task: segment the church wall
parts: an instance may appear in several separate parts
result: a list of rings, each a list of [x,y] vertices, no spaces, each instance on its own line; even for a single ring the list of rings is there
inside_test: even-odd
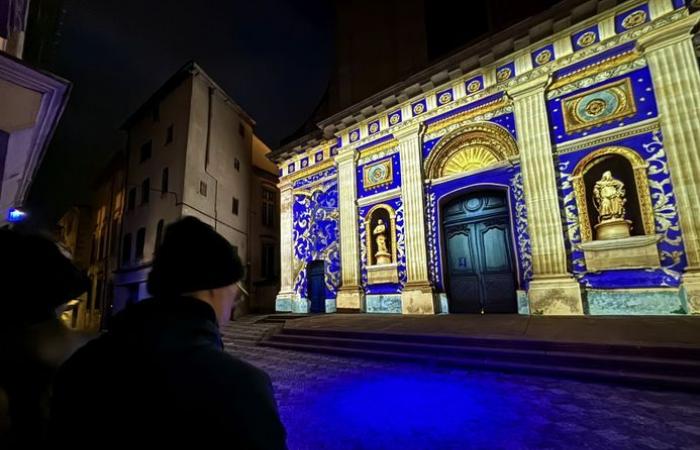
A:
[[[673,188],[675,179],[665,149],[657,96],[644,50],[635,39],[687,16],[680,1],[662,0],[642,4],[630,2],[490,63],[487,67],[454,79],[374,115],[368,114],[327,141],[315,142],[279,164],[282,183],[293,183],[292,311],[301,312],[308,310],[306,265],[314,260],[324,259],[328,313],[341,287],[339,195],[349,195],[357,206],[357,249],[361,295],[360,311],[379,313],[406,313],[404,295],[410,274],[406,237],[412,230],[404,226],[405,204],[417,190],[422,191],[425,219],[428,282],[436,297],[434,312],[447,312],[441,208],[446,201],[474,190],[492,189],[506,191],[509,204],[512,246],[516,265],[518,307],[521,313],[555,313],[538,307],[530,312],[528,295],[536,270],[531,227],[528,222],[525,158],[531,158],[533,150],[522,151],[535,129],[545,129],[552,148],[552,164],[555,174],[553,194],[561,209],[561,234],[566,262],[561,264],[582,288],[581,311],[590,314],[677,314],[689,311],[682,290],[682,276],[689,265]],[[645,236],[659,235],[657,266],[592,270],[586,263],[580,226],[581,212],[577,203],[575,168],[610,146],[623,148],[644,162],[645,186],[637,186],[650,200],[651,231],[645,228]],[[495,124],[507,131],[520,149],[495,163],[457,175],[433,179],[426,172],[435,151],[442,151],[445,138],[478,123]],[[373,239],[367,221],[369,212],[380,204],[396,212],[396,281],[370,283],[368,279],[368,235]],[[524,123],[516,105],[519,87],[544,74],[543,111],[536,119],[539,128],[515,127]],[[415,166],[407,156],[406,136],[417,136],[423,161],[424,187],[405,184]],[[338,186],[335,157],[339,150],[352,153],[356,187]]]

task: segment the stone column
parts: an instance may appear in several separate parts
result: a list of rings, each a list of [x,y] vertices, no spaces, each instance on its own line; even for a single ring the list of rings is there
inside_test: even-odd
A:
[[[547,75],[514,87],[508,92],[513,99],[524,188],[524,193],[528,216],[528,231],[531,240],[533,267],[533,278],[528,291],[531,312],[544,314],[563,315],[582,314],[583,310],[580,285],[567,270],[567,257],[558,194],[558,185],[545,100],[545,90],[549,80]]]
[[[280,254],[281,282],[280,291],[276,298],[275,310],[279,312],[288,312],[292,311],[292,301],[294,297],[292,273],[293,263],[292,243],[293,235],[293,212],[292,208],[293,202],[293,197],[292,184],[287,180],[282,180],[278,186],[280,193]]]
[[[700,73],[692,41],[693,37],[692,30],[700,20],[700,13],[695,13],[642,37],[637,41],[643,50],[651,72],[659,113],[663,142],[669,165],[688,265],[683,278],[683,286],[687,297],[689,313],[700,314],[700,128],[697,121],[700,116]]]
[[[364,295],[360,286],[360,265],[358,221],[356,179],[356,155],[354,147],[348,147],[341,150],[336,157],[338,172],[340,227],[341,274],[342,284],[337,295],[336,306],[339,311],[348,310],[360,311],[364,310]]]
[[[418,124],[395,132],[395,136],[398,140],[402,175],[402,197],[404,208],[405,245],[407,270],[407,282],[401,293],[402,305],[402,314],[435,314],[437,310],[436,305],[436,297],[429,279],[428,272],[424,194],[422,146],[422,137]]]

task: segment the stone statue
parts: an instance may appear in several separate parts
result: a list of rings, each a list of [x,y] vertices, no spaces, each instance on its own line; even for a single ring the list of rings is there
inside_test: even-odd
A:
[[[386,227],[384,224],[382,219],[378,219],[376,227],[372,231],[372,233],[375,237],[375,241],[377,250],[375,254],[375,264],[391,264],[391,256],[387,249],[385,231],[386,233]]]
[[[624,219],[625,211],[624,205],[626,201],[624,184],[619,180],[613,178],[610,171],[605,171],[602,175],[601,179],[596,182],[593,189],[594,203],[599,215],[599,222],[617,219]]]
[[[630,236],[630,228],[631,222],[624,219],[626,198],[625,187],[623,182],[613,177],[610,171],[605,171],[602,175],[600,180],[595,183],[593,190],[594,205],[598,212],[598,219],[599,223],[595,226],[597,239],[603,240],[625,238]]]

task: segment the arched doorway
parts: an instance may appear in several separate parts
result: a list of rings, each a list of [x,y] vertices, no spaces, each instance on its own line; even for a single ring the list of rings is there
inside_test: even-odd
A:
[[[445,261],[445,280],[450,312],[459,313],[517,313],[516,288],[516,267],[514,262],[508,201],[504,191],[483,190],[468,193],[447,202],[442,211],[442,222],[444,241],[443,246],[446,250]]]
[[[309,313],[325,313],[325,289],[324,266],[324,261],[320,260],[316,260],[309,263],[307,267],[307,296],[310,303],[309,308]]]

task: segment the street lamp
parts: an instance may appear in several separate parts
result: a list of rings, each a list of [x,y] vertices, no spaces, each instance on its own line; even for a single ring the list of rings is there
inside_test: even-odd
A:
[[[8,211],[7,218],[8,222],[15,223],[21,222],[25,220],[27,216],[27,212],[19,208],[10,208]]]

